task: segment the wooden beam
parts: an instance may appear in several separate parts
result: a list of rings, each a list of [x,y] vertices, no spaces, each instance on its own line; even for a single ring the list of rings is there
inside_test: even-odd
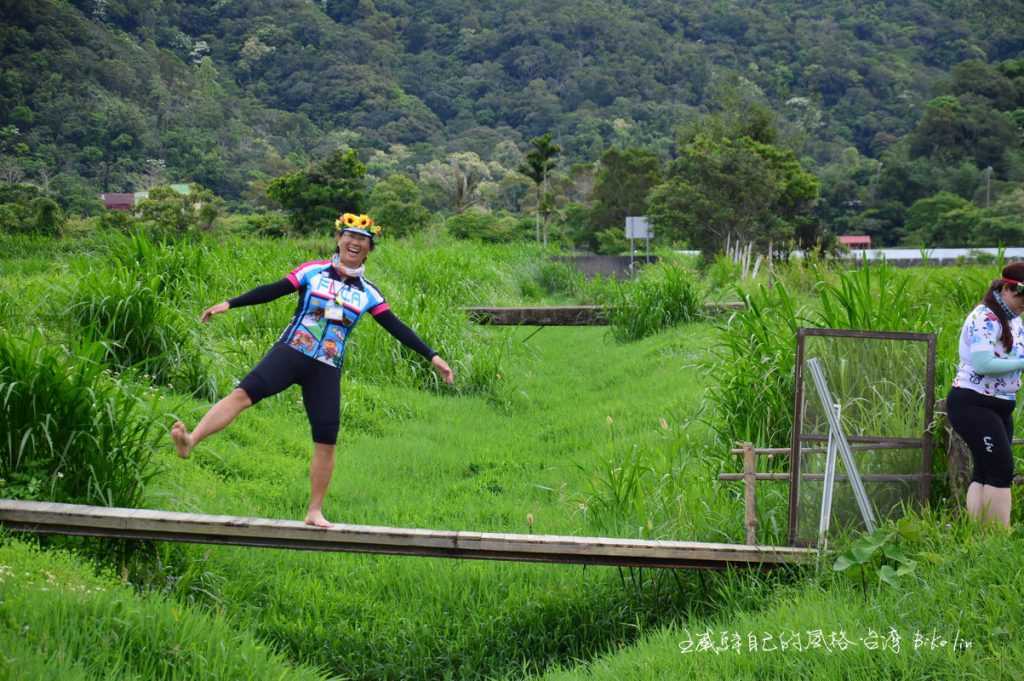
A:
[[[816,552],[806,548],[675,541],[656,541],[590,537],[446,531],[339,524],[327,529],[311,527],[297,521],[183,513],[143,509],[113,508],[0,499],[0,524],[13,531],[263,547],[289,549],[375,553],[474,559],[670,568],[720,569],[731,566],[763,568],[811,560]]]
[[[873,444],[867,444],[851,445],[850,450],[857,451],[888,450],[899,449],[913,449],[922,447],[919,440],[916,445],[909,445],[903,442],[895,442],[881,441]],[[788,446],[784,448],[754,448],[753,451],[755,455],[767,455],[769,458],[775,455],[791,455],[792,451]],[[827,453],[827,447],[801,447],[801,453]],[[741,447],[731,448],[729,453],[738,455],[745,453],[745,449]]]
[[[480,324],[493,325],[571,326],[585,326],[608,325],[603,306],[593,305],[583,306],[531,307],[475,307],[465,308],[470,320]]]
[[[743,466],[745,523],[745,538],[748,545],[756,544],[757,517],[756,512],[756,457],[752,443],[744,443]]]
[[[863,474],[859,475],[864,482],[892,482],[919,481],[924,475],[920,473],[906,474]],[[755,479],[761,481],[782,481],[789,482],[791,478],[790,473],[765,473],[761,472],[753,474]],[[719,481],[746,481],[746,473],[721,473],[717,476]],[[824,473],[805,473],[801,475],[802,480],[817,481],[824,481]],[[844,474],[836,473],[836,481],[847,480],[848,476]]]
[[[567,326],[599,326],[608,324],[605,308],[599,305],[577,305],[571,306],[514,307],[468,307],[464,309],[470,320],[483,325]],[[705,314],[713,314],[729,310],[742,309],[743,302],[727,302],[723,303],[709,303],[704,306]]]

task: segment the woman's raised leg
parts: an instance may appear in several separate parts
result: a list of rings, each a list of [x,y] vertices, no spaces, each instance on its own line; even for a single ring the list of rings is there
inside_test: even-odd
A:
[[[252,401],[246,391],[240,388],[236,388],[230,393],[215,404],[202,418],[194,430],[190,433],[182,421],[176,421],[172,426],[170,434],[178,454],[182,458],[188,458],[192,449],[202,440],[226,427],[245,409],[252,405]]]

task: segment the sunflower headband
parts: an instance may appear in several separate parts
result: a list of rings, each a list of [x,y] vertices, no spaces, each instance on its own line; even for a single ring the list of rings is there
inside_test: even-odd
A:
[[[350,213],[344,213],[336,220],[335,225],[336,231],[350,231],[370,237],[372,239],[376,239],[381,235],[382,227],[374,222],[372,218],[365,214],[358,215]]]

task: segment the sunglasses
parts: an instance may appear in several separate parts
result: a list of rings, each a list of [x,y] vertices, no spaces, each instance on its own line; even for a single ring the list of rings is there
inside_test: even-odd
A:
[[[1003,283],[1010,288],[1018,295],[1024,295],[1024,282],[1003,278]]]

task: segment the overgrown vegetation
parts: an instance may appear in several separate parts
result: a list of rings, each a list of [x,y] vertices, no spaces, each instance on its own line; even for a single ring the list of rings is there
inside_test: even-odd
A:
[[[740,283],[749,308],[711,323],[702,318],[705,278],[686,261],[668,255],[631,282],[588,281],[534,245],[467,243],[431,230],[382,245],[369,257],[368,272],[399,315],[448,358],[458,374],[455,390],[439,384],[428,366],[367,319],[354,334],[343,383],[342,439],[327,511],[331,520],[361,524],[732,542],[742,541],[743,518],[738,486],[716,484],[733,432],[770,445],[780,441],[791,417],[793,332],[796,324],[899,324],[901,304],[933,305],[905,317],[940,332],[946,382],[951,338],[994,267],[900,271],[877,266],[848,272],[823,264],[780,264]],[[62,674],[185,678],[206,658],[214,676],[244,656],[252,678],[309,678],[321,673],[354,678],[523,678],[575,660],[594,662],[676,627],[724,626],[776,610],[780,589],[805,603],[853,608],[858,626],[871,620],[859,607],[866,597],[886,604],[934,573],[928,551],[901,534],[848,545],[858,565],[816,580],[804,571],[767,576],[505,564],[159,544],[118,565],[140,593],[134,596],[103,576],[66,595],[59,585],[84,583],[91,570],[74,557],[39,557],[8,537],[0,538],[1,591],[0,637],[29,679],[53,657]],[[3,238],[0,307],[14,314],[0,373],[9,441],[4,495],[267,517],[300,517],[308,494],[309,432],[295,390],[264,401],[181,463],[164,438],[170,414],[156,431],[152,416],[171,412],[191,423],[270,347],[292,312],[293,299],[232,311],[203,326],[196,320],[203,307],[282,276],[300,262],[320,257],[331,248],[328,237],[258,239],[196,233],[170,242],[115,232],[79,233],[57,242],[24,236]],[[153,316],[150,329],[175,324],[184,334],[165,336],[170,351],[207,368],[211,394],[157,378],[99,344],[77,349],[85,328],[47,307],[37,284],[47,263],[68,277],[70,295],[112,291],[111,276],[140,284],[167,320]],[[467,305],[608,301],[615,295],[638,319],[620,318],[625,331],[580,328],[509,331],[469,325],[460,310]],[[89,476],[100,468],[79,445],[96,440],[104,452],[142,451],[138,472],[125,468],[100,503]],[[760,541],[784,542],[787,528],[785,488],[759,487]],[[67,442],[55,418],[93,433]],[[61,489],[74,465],[83,487]],[[46,335],[29,342],[29,327],[39,324]],[[707,367],[710,353],[733,368]],[[63,411],[91,414],[92,421],[66,418]],[[59,632],[86,619],[91,630]],[[150,658],[158,648],[175,666]],[[125,329],[145,328],[144,314]],[[210,649],[216,637],[235,645]],[[736,421],[722,421],[724,410],[735,410]]]
[[[705,295],[704,285],[694,272],[674,262],[664,262],[644,268],[635,280],[614,287],[607,305],[607,316],[614,337],[621,341],[637,340],[684,322],[692,321],[702,314]]]
[[[34,500],[48,500],[104,506],[139,507],[144,501],[147,484],[155,472],[153,459],[158,424],[146,397],[117,383],[103,370],[101,347],[77,343],[72,354],[39,332],[22,339],[5,331],[0,334],[0,454],[0,496]]]

